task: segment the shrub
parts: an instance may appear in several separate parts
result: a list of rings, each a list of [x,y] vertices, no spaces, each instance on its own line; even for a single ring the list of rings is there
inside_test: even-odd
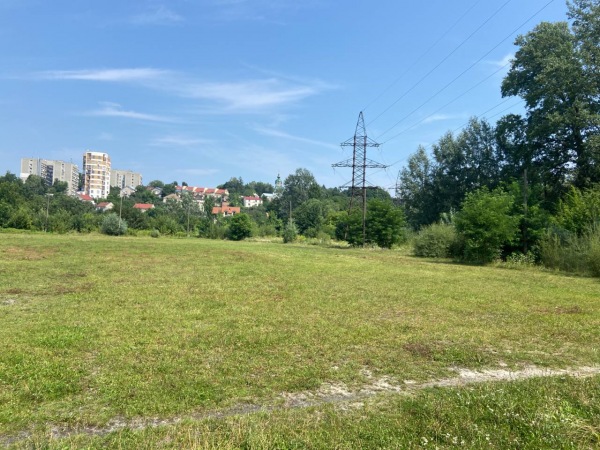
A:
[[[456,232],[453,225],[442,223],[436,223],[423,228],[414,239],[413,243],[414,249],[414,254],[421,257],[446,258],[451,256],[451,248],[456,238]]]
[[[296,227],[294,223],[290,221],[285,227],[282,235],[284,244],[285,243],[289,243],[294,242],[297,238],[297,231]]]
[[[464,249],[461,256],[465,261],[479,263],[488,263],[500,257],[503,246],[513,243],[518,237],[520,216],[511,214],[514,198],[509,194],[500,189],[495,190],[490,192],[487,187],[468,194],[463,202],[461,211],[456,215],[455,224],[457,232],[464,238]]]
[[[549,230],[540,243],[540,256],[542,264],[548,268],[585,275],[592,275],[600,278],[600,227],[592,227],[580,236],[557,229]]]
[[[150,237],[155,238],[159,238],[161,234],[159,230],[155,228],[156,229],[151,230]]]
[[[229,227],[227,233],[227,237],[232,240],[239,241],[251,236],[252,234],[252,222],[249,216],[245,213],[241,213],[236,215],[229,220]]]
[[[103,218],[101,226],[101,232],[105,234],[110,235],[116,236],[123,235],[127,233],[127,224],[124,220],[120,219],[116,213],[109,213]]]

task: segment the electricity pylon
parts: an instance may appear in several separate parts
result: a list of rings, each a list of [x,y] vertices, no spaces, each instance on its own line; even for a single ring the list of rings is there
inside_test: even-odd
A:
[[[333,164],[332,167],[352,167],[352,179],[351,184],[347,183],[341,188],[350,188],[351,192],[349,211],[353,208],[355,202],[362,202],[362,218],[363,246],[366,242],[366,231],[367,189],[374,186],[367,186],[368,182],[366,178],[366,174],[367,168],[387,168],[388,166],[377,162],[367,158],[367,147],[378,147],[381,145],[370,139],[367,135],[362,110],[359,115],[354,136],[341,144],[342,147],[353,147],[353,158]]]

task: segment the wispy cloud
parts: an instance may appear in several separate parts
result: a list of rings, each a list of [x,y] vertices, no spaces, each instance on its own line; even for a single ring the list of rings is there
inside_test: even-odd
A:
[[[144,121],[159,122],[172,123],[176,121],[168,117],[132,111],[124,110],[120,104],[108,102],[103,102],[100,109],[94,110],[87,113],[85,115],[108,117],[117,117],[140,120]]]
[[[41,79],[60,80],[79,80],[90,81],[113,82],[121,82],[144,81],[156,80],[170,73],[169,71],[160,70],[149,68],[132,68],[128,69],[110,69],[82,70],[50,71],[40,72],[36,75]]]
[[[302,137],[293,135],[279,130],[272,129],[260,127],[254,127],[253,129],[260,134],[295,141],[327,148],[337,150],[338,150],[340,146],[329,143]]]
[[[215,82],[183,84],[175,88],[181,96],[214,101],[223,107],[229,112],[245,112],[253,110],[260,110],[288,104],[294,103],[319,93],[321,89],[319,85],[294,85],[275,79],[267,79],[263,80],[256,80],[233,82]]]
[[[150,10],[132,17],[131,22],[136,25],[171,25],[180,23],[184,21],[183,17],[163,5],[159,5]]]
[[[451,120],[459,119],[463,119],[466,117],[463,115],[459,115],[439,114],[434,114],[425,118],[422,122],[423,124],[427,124],[435,122]]]
[[[502,68],[510,64],[512,60],[513,60],[515,56],[514,53],[509,53],[511,54],[508,54],[503,58],[499,60],[491,60],[486,62],[489,64],[495,66],[499,68]]]
[[[126,68],[124,69],[101,69],[46,71],[33,74],[36,79],[57,80],[76,80],[98,82],[127,83],[136,83],[146,88],[171,93],[180,97],[195,100],[204,100],[200,107],[211,113],[250,113],[273,112],[276,108],[293,104],[336,87],[317,80],[303,80],[289,77],[275,76],[259,79],[232,81],[199,81],[188,74],[151,68]]]
[[[187,137],[174,135],[170,135],[154,139],[150,145],[155,146],[168,146],[187,147],[191,147],[199,145],[207,144],[211,144],[215,141],[213,141],[206,139],[191,138]]]
[[[220,172],[220,170],[216,169],[208,169],[188,168],[190,169],[185,169],[177,170],[176,173],[187,175],[198,176],[207,176],[216,174]]]

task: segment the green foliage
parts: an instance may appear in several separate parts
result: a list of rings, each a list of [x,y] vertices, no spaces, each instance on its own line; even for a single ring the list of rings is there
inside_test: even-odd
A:
[[[229,219],[229,225],[227,233],[227,238],[235,241],[239,241],[252,236],[252,222],[249,216],[245,213],[241,213],[235,215]]]
[[[315,237],[324,225],[329,209],[327,203],[318,199],[309,199],[303,203],[293,212],[294,220],[299,233],[307,236],[308,237]],[[310,230],[309,234],[306,233]]]
[[[150,235],[150,237],[155,238],[161,237],[160,236],[161,234],[159,230],[155,228],[156,229],[151,230]]]
[[[447,258],[451,256],[451,249],[457,238],[455,227],[451,224],[440,223],[436,223],[431,225],[427,226],[420,230],[413,240],[414,254],[420,257]]]
[[[22,206],[12,212],[6,224],[6,226],[10,228],[21,229],[27,230],[32,228],[32,217],[30,211],[24,206]]]
[[[503,246],[513,243],[517,237],[520,217],[511,213],[514,197],[500,189],[495,190],[490,192],[486,187],[477,191],[468,194],[455,220],[456,230],[464,240],[464,248],[461,256],[466,262],[487,263],[500,257]]]
[[[73,229],[73,217],[67,210],[61,209],[56,211],[49,217],[48,230],[49,231],[61,234],[67,233]]]
[[[198,226],[198,236],[202,238],[213,239],[225,239],[227,232],[228,226],[227,228],[228,223],[222,218],[204,217],[206,218],[201,219]]]
[[[285,227],[282,234],[284,244],[285,243],[289,243],[294,242],[297,238],[297,230],[295,225],[292,221],[288,221],[288,222]]]
[[[557,226],[567,231],[580,235],[592,227],[600,224],[600,185],[592,189],[578,190],[573,186],[559,203],[558,210],[553,219],[553,223]]]
[[[600,278],[600,227],[595,226],[590,228],[580,235],[575,234],[556,229],[549,230],[540,243],[540,254],[541,262],[545,267],[583,275],[592,275]]]
[[[178,232],[182,231],[182,227],[175,218],[165,214],[161,214],[155,217],[154,217],[149,220],[149,224],[150,228],[158,230],[160,234],[167,235],[173,235]]]
[[[108,235],[115,236],[126,235],[128,226],[126,221],[119,218],[119,216],[115,213],[108,213],[103,219],[101,225],[101,232]]]
[[[363,242],[362,211],[358,209],[353,209],[350,214],[339,215],[335,233],[338,239],[347,241],[351,246],[361,246],[367,244],[377,245],[382,248],[389,248],[406,240],[405,235],[405,230],[406,222],[402,210],[396,207],[390,202],[378,200],[373,200],[367,204],[367,211],[365,223],[365,233],[366,242]]]

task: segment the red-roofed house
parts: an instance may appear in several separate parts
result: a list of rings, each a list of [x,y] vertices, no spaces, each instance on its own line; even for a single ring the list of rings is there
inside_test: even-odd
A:
[[[114,206],[112,202],[101,202],[96,205],[96,209],[98,210],[107,211],[112,210]]]
[[[90,196],[84,193],[78,193],[77,195],[80,200],[88,202],[94,203],[94,199]]]
[[[145,212],[149,210],[154,208],[154,206],[153,204],[141,203],[137,203],[132,207],[141,211],[141,212]]]
[[[240,207],[232,207],[227,204],[228,203],[223,203],[223,205],[219,207],[215,206],[212,210],[212,214],[215,215],[222,215],[225,217],[229,217],[240,213]]]
[[[243,198],[243,205],[245,208],[249,208],[258,206],[262,204],[263,202],[261,198],[262,197],[254,196],[246,196],[244,197]]]

